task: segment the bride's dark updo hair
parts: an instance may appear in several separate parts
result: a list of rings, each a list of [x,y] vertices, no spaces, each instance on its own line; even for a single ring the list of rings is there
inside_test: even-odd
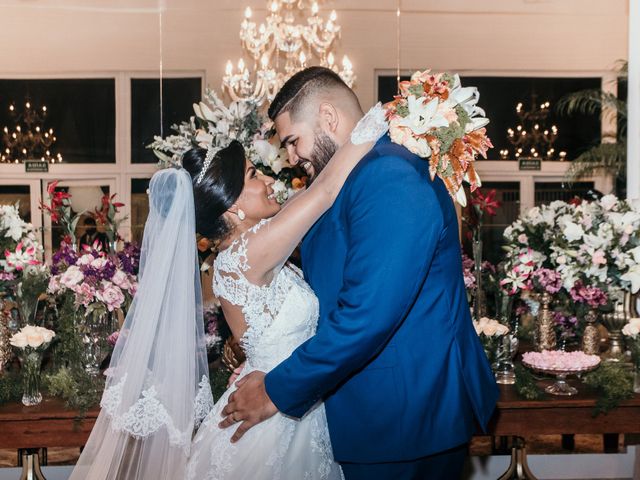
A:
[[[194,195],[196,224],[196,231],[202,235],[214,241],[222,240],[231,232],[231,226],[222,215],[238,200],[244,186],[245,170],[245,152],[243,147],[238,141],[232,141],[229,146],[219,151],[213,159],[199,184],[196,181],[202,170],[207,150],[199,147],[195,147],[185,153],[182,158],[182,165],[190,174],[192,181]]]

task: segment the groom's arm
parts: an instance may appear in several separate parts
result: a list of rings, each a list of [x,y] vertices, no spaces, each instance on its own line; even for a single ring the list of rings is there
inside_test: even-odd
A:
[[[442,213],[435,193],[431,187],[420,183],[429,181],[420,177],[407,161],[395,157],[381,157],[366,164],[352,182],[346,204],[348,219],[347,231],[348,247],[342,285],[336,308],[326,313],[315,335],[293,352],[291,356],[266,375],[265,382],[267,394],[280,411],[294,417],[301,417],[321,398],[354,372],[363,367],[379,353],[401,323],[416,297],[429,269],[443,226]]]

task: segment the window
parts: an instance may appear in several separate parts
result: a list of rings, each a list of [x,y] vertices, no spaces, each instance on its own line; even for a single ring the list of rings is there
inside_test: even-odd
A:
[[[149,205],[148,196],[146,192],[149,187],[150,179],[147,178],[143,179],[131,179],[131,240],[140,244],[141,244],[144,231],[144,227],[149,211]]]
[[[158,79],[131,79],[131,163],[154,163],[158,161],[153,152],[145,147],[152,142],[155,135],[160,135],[160,87]],[[187,120],[193,115],[192,104],[200,101],[202,94],[202,78],[165,78],[162,83],[163,89],[162,119],[164,136],[169,135],[171,125]]]
[[[11,105],[15,106],[17,112],[21,112],[24,104],[29,101],[39,111],[43,106],[47,106],[47,115],[43,125],[54,130],[57,140],[50,150],[63,156],[63,163],[115,163],[115,79],[48,79],[46,80],[0,80],[0,128],[8,127],[12,131],[16,122],[9,109]]]
[[[522,102],[525,109],[529,108],[532,101],[539,103],[550,101],[551,111],[546,121],[549,127],[556,124],[559,133],[554,146],[556,152],[566,151],[568,160],[572,159],[588,148],[601,142],[601,126],[598,115],[574,115],[570,117],[558,114],[554,108],[558,100],[566,94],[585,89],[601,88],[602,78],[563,78],[462,76],[462,86],[476,86],[480,92],[479,106],[485,110],[490,122],[487,126],[487,133],[495,147],[489,151],[489,160],[500,160],[500,151],[504,149],[514,150],[507,138],[507,129],[516,127],[518,118],[515,110],[517,103]],[[397,92],[396,77],[379,75],[378,80],[378,100],[384,102],[390,101]],[[404,81],[410,77],[400,77]]]
[[[581,198],[591,198],[591,193],[594,189],[594,182],[577,182],[572,184],[568,184],[559,182],[536,182],[535,187],[535,205],[539,206],[543,204],[548,204],[554,201],[559,200],[567,202],[576,197]]]
[[[501,207],[497,209],[496,216],[484,215],[483,220],[482,240],[483,242],[483,259],[497,265],[504,255],[502,247],[505,244],[503,235],[504,229],[516,220],[520,213],[520,186],[519,182],[483,182],[482,191],[485,195],[491,190],[496,189],[496,199],[501,203]],[[471,234],[467,227],[463,224],[462,236],[464,249],[468,255],[472,257]]]
[[[22,219],[30,223],[32,216],[30,198],[30,187],[23,185],[0,185],[0,205],[14,205],[19,202],[19,212]]]

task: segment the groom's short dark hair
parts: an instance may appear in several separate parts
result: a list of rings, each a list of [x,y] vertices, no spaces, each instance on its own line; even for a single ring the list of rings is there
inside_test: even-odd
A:
[[[289,112],[292,118],[299,112],[306,99],[319,91],[335,88],[341,89],[353,96],[354,100],[358,102],[357,98],[353,92],[340,77],[337,73],[328,68],[317,66],[312,66],[298,72],[288,79],[277,94],[269,107],[268,114],[269,118],[273,120],[282,113]]]

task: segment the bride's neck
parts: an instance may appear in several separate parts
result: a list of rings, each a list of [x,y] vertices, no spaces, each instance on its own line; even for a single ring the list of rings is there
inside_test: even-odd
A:
[[[235,225],[232,230],[226,238],[221,242],[219,246],[220,250],[223,250],[227,248],[231,245],[237,240],[246,232],[250,229],[254,227],[258,222],[248,219]]]

